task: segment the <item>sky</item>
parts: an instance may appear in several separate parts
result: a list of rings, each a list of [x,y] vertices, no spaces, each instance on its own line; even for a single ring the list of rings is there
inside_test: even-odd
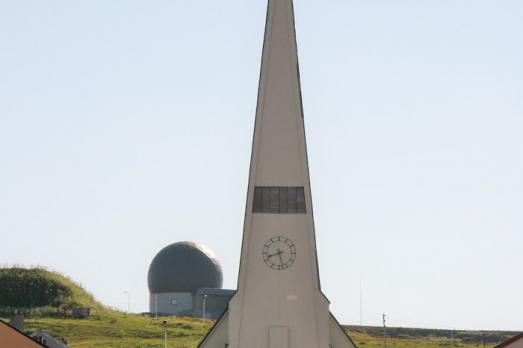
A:
[[[331,309],[343,324],[380,325],[382,313],[386,313],[388,325],[433,328],[523,330],[520,316],[523,311],[523,136],[523,2],[516,0],[413,0],[325,1],[295,0],[294,4],[322,289],[331,302]],[[236,286],[266,6],[263,0],[139,1],[0,1],[0,260],[0,265],[41,265],[74,278],[105,304],[126,310],[129,291],[132,312],[148,311],[147,269],[154,255],[166,245],[183,240],[197,240],[212,249],[223,264],[225,289]]]

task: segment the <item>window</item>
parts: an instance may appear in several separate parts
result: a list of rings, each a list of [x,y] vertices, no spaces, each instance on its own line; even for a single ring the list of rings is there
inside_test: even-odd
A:
[[[174,298],[172,298],[171,301],[171,305],[176,306],[177,304],[177,300]]]
[[[304,192],[304,187],[255,187],[253,201],[253,213],[284,214],[302,214],[306,213],[305,199]]]

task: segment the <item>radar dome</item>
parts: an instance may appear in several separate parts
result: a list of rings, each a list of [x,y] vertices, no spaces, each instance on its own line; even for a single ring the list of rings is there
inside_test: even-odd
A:
[[[198,243],[185,241],[172,244],[164,248],[154,257],[149,268],[148,275],[148,286],[151,294],[160,293],[183,292],[195,292],[200,288],[221,288],[223,279],[222,270],[220,263],[210,249]]]

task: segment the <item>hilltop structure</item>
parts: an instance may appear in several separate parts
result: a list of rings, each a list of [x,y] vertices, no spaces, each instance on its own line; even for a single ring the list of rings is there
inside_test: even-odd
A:
[[[230,298],[234,295],[234,290],[222,289],[222,268],[219,261],[212,251],[203,245],[195,242],[179,242],[164,247],[152,260],[148,273],[148,284],[150,293],[149,304],[150,313],[154,315],[173,315],[196,316],[212,319],[218,318],[224,311]]]
[[[314,226],[302,106],[292,0],[269,0],[263,50],[247,198],[238,285],[238,290],[229,303],[228,309],[200,344],[201,348],[353,348],[354,344],[329,311],[329,302],[321,291],[316,251]]]

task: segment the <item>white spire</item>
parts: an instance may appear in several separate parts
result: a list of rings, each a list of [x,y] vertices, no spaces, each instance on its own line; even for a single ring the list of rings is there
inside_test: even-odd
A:
[[[341,348],[353,347],[352,342],[330,314],[328,301],[320,291],[310,188],[302,108],[292,0],[269,0],[261,69],[245,217],[238,286],[238,290],[229,303],[228,311],[202,343],[201,347],[223,348],[226,343],[229,348]]]

